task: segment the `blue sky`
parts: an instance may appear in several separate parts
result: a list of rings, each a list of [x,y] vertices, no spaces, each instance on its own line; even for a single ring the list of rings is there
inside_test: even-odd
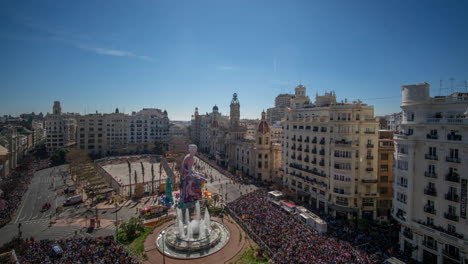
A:
[[[261,110],[272,106],[278,93],[292,92],[298,83],[305,84],[309,96],[332,90],[336,91],[339,100],[346,98],[350,100],[361,99],[366,103],[375,105],[376,115],[399,111],[401,85],[425,81],[431,84],[431,95],[439,95],[439,80],[444,80],[443,87],[450,87],[450,78],[454,78],[453,85],[457,91],[464,89],[463,81],[468,79],[468,1],[320,1],[160,1],[0,1],[0,114],[18,114],[24,112],[50,112],[54,100],[61,100],[63,111],[84,113],[113,111],[117,107],[126,112],[135,111],[147,106],[167,109],[170,119],[187,121],[197,105],[203,114],[217,104],[223,114],[228,114],[232,92],[238,92],[241,105],[241,117],[259,118]]]

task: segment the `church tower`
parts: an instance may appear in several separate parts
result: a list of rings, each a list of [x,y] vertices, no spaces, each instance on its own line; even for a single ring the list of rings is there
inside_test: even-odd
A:
[[[256,134],[256,140],[255,147],[257,151],[257,167],[256,176],[258,180],[267,181],[272,181],[272,177],[271,173],[273,166],[273,159],[272,154],[270,150],[271,142],[271,134],[269,126],[266,120],[266,115],[264,110],[262,113],[262,117],[261,121],[258,126]]]
[[[239,127],[240,123],[240,104],[237,95],[237,93],[234,93],[233,96],[230,106],[230,124],[231,128],[234,128]]]
[[[53,114],[57,115],[61,115],[61,108],[60,101],[55,101],[53,107]]]

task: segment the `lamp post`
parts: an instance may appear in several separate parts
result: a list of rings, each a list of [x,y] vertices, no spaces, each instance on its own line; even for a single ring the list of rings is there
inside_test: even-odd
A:
[[[116,228],[116,232],[115,237],[117,240],[118,230],[118,220],[117,211],[118,205],[117,207],[117,202],[115,202],[115,220],[116,222],[115,221]]]
[[[164,230],[161,232],[163,247],[163,264],[165,264],[165,234],[166,230]]]

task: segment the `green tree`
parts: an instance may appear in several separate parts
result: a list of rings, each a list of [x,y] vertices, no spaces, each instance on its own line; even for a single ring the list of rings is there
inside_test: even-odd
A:
[[[65,163],[66,161],[66,155],[67,151],[66,150],[62,148],[59,148],[53,152],[50,158],[51,160],[52,165],[55,166],[61,165]]]
[[[165,155],[165,147],[163,143],[161,142],[155,142],[155,145],[154,150],[155,154],[160,155]]]
[[[152,181],[151,179],[152,183],[152,195],[154,195],[154,177],[155,179],[154,170],[154,166],[153,166],[154,164],[151,165],[151,169]]]
[[[144,231],[144,226],[141,219],[140,219],[134,217],[130,218],[128,222],[126,222],[122,223],[119,227],[119,232],[117,235],[117,239],[122,242],[124,243],[128,243],[140,235],[140,233]]]

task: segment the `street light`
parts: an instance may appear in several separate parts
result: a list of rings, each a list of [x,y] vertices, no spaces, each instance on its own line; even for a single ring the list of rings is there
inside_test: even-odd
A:
[[[116,228],[116,232],[115,237],[117,240],[118,230],[118,222],[117,209],[118,205],[117,207],[117,202],[115,202],[115,220],[116,222],[115,221]]]
[[[163,247],[163,264],[165,264],[165,234],[166,230],[164,230],[161,232]]]

